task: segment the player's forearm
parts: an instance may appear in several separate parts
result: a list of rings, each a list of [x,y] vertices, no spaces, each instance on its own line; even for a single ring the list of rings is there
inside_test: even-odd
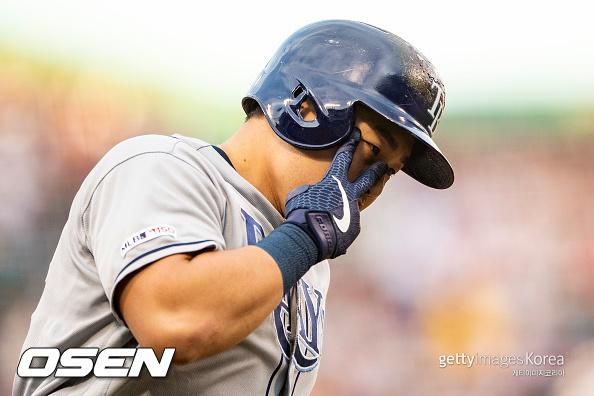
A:
[[[201,253],[193,258],[183,255],[174,255],[158,261],[140,271],[124,286],[119,303],[125,320],[141,346],[152,347],[157,351],[167,347],[176,347],[174,362],[180,364],[215,355],[237,344],[259,326],[278,304],[283,296],[283,283],[278,266],[266,252],[253,246],[248,246],[241,249]]]

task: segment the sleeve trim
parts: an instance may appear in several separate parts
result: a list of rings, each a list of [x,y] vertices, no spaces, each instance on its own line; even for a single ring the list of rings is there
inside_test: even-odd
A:
[[[139,256],[126,265],[122,269],[118,274],[115,279],[114,284],[117,283],[121,275],[132,265],[143,258],[147,256],[155,253],[164,249],[182,246],[196,245],[211,242],[211,244],[203,247],[198,251],[205,251],[214,250],[216,247],[216,242],[213,240],[204,240],[200,241],[190,242],[185,243],[181,243],[164,246],[154,249]]]

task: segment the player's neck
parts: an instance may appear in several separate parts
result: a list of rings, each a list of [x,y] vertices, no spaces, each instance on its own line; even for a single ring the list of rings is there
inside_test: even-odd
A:
[[[243,125],[231,138],[219,146],[229,157],[237,172],[264,195],[273,206],[282,214],[284,210],[284,201],[285,197],[279,198],[278,185],[274,177],[275,160],[273,155],[274,151],[270,143],[270,133],[275,134],[272,130],[268,131],[269,127],[265,118],[251,120]]]

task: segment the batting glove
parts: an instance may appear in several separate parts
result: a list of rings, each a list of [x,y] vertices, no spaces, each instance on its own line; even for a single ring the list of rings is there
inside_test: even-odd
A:
[[[334,258],[343,254],[356,238],[360,232],[360,212],[358,206],[358,200],[366,192],[382,177],[388,172],[389,168],[385,162],[376,162],[368,167],[351,183],[348,179],[348,172],[361,135],[360,130],[356,127],[346,141],[338,150],[327,172],[321,181],[313,185],[304,185],[293,190],[288,194],[285,207],[286,222],[298,225],[314,240],[318,249],[318,261],[329,258]]]
[[[344,254],[360,232],[360,214],[357,200],[388,172],[388,165],[383,162],[377,162],[368,167],[351,183],[348,179],[348,172],[355,151],[360,139],[360,132],[356,127],[347,140],[338,150],[327,172],[321,181],[312,185],[304,185],[293,190],[288,194],[285,207],[286,221],[256,244],[271,255],[279,267],[282,276],[285,295],[291,288],[315,263]]]

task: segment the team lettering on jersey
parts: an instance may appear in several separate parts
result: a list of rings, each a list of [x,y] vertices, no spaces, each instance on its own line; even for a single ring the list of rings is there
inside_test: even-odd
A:
[[[298,332],[293,357],[294,362],[297,369],[302,372],[310,371],[318,365],[320,356],[324,322],[323,297],[322,293],[309,285],[306,281],[300,279],[297,285],[297,289],[299,305],[297,310]],[[274,320],[279,344],[282,354],[286,360],[291,359],[291,346],[293,342],[293,336],[291,324],[291,311],[289,306],[290,296],[288,292],[274,311]]]
[[[285,360],[291,360],[292,345],[295,344],[292,357],[297,370],[304,372],[313,370],[319,363],[324,322],[323,293],[308,284],[304,279],[300,279],[295,287],[298,294],[297,325],[296,343],[294,339],[291,323],[290,293],[286,294],[273,313],[274,321],[280,350]],[[264,237],[263,229],[259,223],[243,209],[241,209],[242,218],[245,222],[248,245],[253,245]]]
[[[248,245],[253,245],[260,241],[264,236],[264,232],[262,226],[251,216],[242,208],[241,211],[241,215],[246,224],[246,228],[247,240]]]

